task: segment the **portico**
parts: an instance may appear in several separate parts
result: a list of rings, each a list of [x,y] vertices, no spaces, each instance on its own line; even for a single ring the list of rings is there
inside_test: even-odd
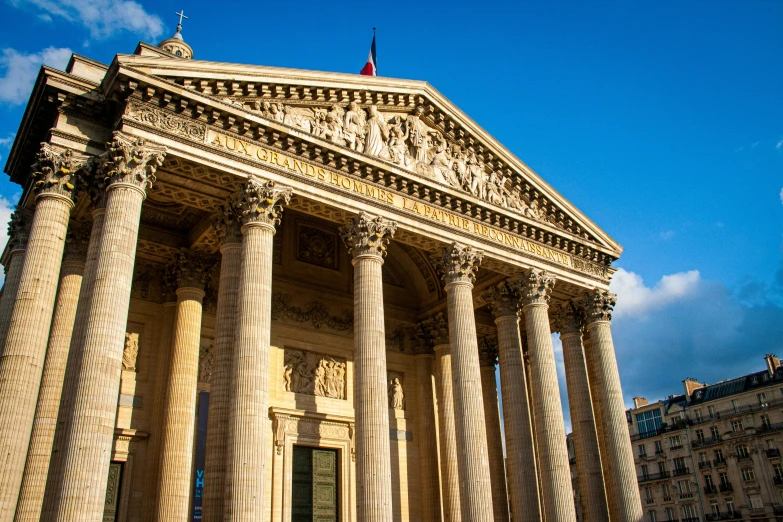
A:
[[[66,71],[43,70],[6,168],[24,191],[3,259],[9,273],[0,303],[0,335],[6,329],[0,364],[0,426],[0,452],[10,457],[0,476],[0,521],[102,521],[111,497],[114,520],[185,521],[199,512],[205,521],[302,521],[319,509],[319,520],[405,521],[576,520],[551,334],[558,331],[563,339],[572,415],[578,422],[577,467],[591,477],[589,520],[640,521],[642,516],[611,333],[612,296],[607,288],[622,247],[425,82],[197,61],[180,37],[118,57],[109,67],[75,55]],[[308,472],[314,496],[306,503]],[[501,426],[497,395],[505,399]],[[601,401],[603,416],[593,415],[595,401]],[[493,377],[499,360],[500,391]]]

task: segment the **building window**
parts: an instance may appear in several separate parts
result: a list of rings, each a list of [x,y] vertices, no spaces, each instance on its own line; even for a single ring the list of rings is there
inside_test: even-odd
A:
[[[717,418],[716,417],[716,413],[715,406],[711,406],[713,405],[709,406],[708,407],[708,414],[711,419]]]
[[[652,488],[648,486],[644,488],[645,492],[645,498],[647,501],[647,503],[652,503],[653,499],[653,493]]]
[[[704,475],[705,484],[708,489],[713,489],[716,487],[715,486],[712,475],[708,474],[709,475]]]
[[[740,444],[736,446],[736,452],[738,459],[742,459],[749,458],[749,455],[748,446],[744,444]]]
[[[717,440],[719,437],[719,432],[717,426],[712,426],[710,429],[710,431],[712,439]]]
[[[763,392],[757,394],[758,403],[760,407],[764,408],[768,406],[768,403],[766,398],[766,394]]]
[[[687,504],[682,506],[683,520],[697,519],[697,516],[695,508],[691,504]]]
[[[676,475],[680,475],[684,474],[688,471],[686,466],[684,457],[678,457],[673,459],[674,463],[675,473]]]
[[[719,479],[721,486],[724,486],[724,488],[730,484],[727,473],[725,472],[720,472],[719,475]]]
[[[725,457],[724,457],[722,449],[716,449],[718,450],[714,450],[715,459],[716,463],[720,463],[725,461]]]
[[[699,455],[699,460],[701,463],[705,463],[709,462],[706,452],[700,452]]]
[[[749,497],[749,501],[751,509],[759,509],[763,508],[763,503],[762,499],[760,495],[750,495]]]
[[[661,441],[655,441],[655,446],[656,454],[662,454],[663,452],[662,445]]]
[[[773,468],[774,476],[778,481],[783,480],[783,465],[782,467],[780,463],[774,463]]]
[[[716,518],[720,516],[720,511],[718,503],[715,501],[711,501],[710,504],[711,513],[714,518]]]
[[[644,444],[640,444],[638,447],[639,453],[639,457],[646,457],[646,447]]]
[[[659,409],[636,414],[636,419],[639,431],[642,437],[651,436],[657,434],[662,422],[661,413]]]
[[[746,482],[755,480],[755,474],[753,468],[743,468],[741,471],[742,480]]]
[[[678,449],[682,448],[681,439],[679,435],[675,435],[677,436],[673,436],[669,437],[669,441],[670,449],[675,450],[673,449]]]
[[[660,473],[662,477],[663,476],[666,474],[666,462],[664,461],[662,462],[657,462],[659,474]]]
[[[737,399],[731,401],[732,408],[735,414],[739,412],[739,403]]]
[[[648,466],[646,465],[641,465],[641,469],[642,477],[645,479],[649,478]]]
[[[702,413],[701,409],[696,409],[695,412],[695,419],[696,423],[701,423],[702,421]]]
[[[725,502],[726,506],[726,510],[729,515],[734,515],[735,511],[733,499],[726,499]]]
[[[743,427],[742,420],[733,420],[731,423],[733,433],[734,432],[738,432],[743,431]]]
[[[677,481],[677,485],[679,494],[682,495],[687,495],[691,494],[691,482],[688,480],[679,480],[681,481]]]
[[[695,432],[697,442],[704,442],[705,440],[704,433],[702,429],[696,429]]]
[[[654,510],[649,510],[648,512],[648,516],[649,522],[657,522],[657,518],[656,513]]]
[[[666,509],[666,520],[669,521],[675,521],[673,509],[668,507]]]
[[[771,424],[769,419],[769,415],[765,414],[762,414],[760,417],[762,426],[767,427],[769,427]]]

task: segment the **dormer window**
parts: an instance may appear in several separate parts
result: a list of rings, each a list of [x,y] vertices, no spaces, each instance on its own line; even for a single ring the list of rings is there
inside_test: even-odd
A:
[[[183,56],[182,55],[182,52],[180,50],[176,50],[174,54],[179,57]]]

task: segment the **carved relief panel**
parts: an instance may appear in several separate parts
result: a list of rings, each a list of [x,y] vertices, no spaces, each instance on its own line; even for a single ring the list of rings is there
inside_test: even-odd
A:
[[[337,234],[332,231],[304,222],[297,222],[297,260],[336,270],[338,269],[338,255],[339,251]]]
[[[307,351],[286,348],[284,358],[283,382],[285,391],[344,400],[346,399],[346,375],[347,367],[345,359]]]

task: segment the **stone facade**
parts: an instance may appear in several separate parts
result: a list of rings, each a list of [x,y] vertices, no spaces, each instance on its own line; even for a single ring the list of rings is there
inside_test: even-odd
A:
[[[574,520],[573,494],[550,334],[557,330],[569,347],[567,388],[587,434],[578,441],[576,458],[589,475],[595,516],[639,522],[642,514],[632,457],[622,406],[610,324],[613,295],[606,293],[621,247],[426,83],[194,61],[180,29],[158,47],[141,43],[133,55],[119,55],[110,68],[75,55],[66,72],[44,69],[35,88],[49,92],[28,108],[32,119],[58,115],[54,124],[25,126],[9,156],[8,174],[24,189],[2,260],[8,273],[0,304],[0,446],[0,521],[185,521],[195,513],[210,521],[282,522],[318,514],[319,520],[404,521]],[[302,462],[303,448],[317,448],[322,458]],[[300,486],[311,479],[319,494],[308,497]],[[501,424],[498,396],[506,403]],[[93,97],[100,83],[104,98]]]

